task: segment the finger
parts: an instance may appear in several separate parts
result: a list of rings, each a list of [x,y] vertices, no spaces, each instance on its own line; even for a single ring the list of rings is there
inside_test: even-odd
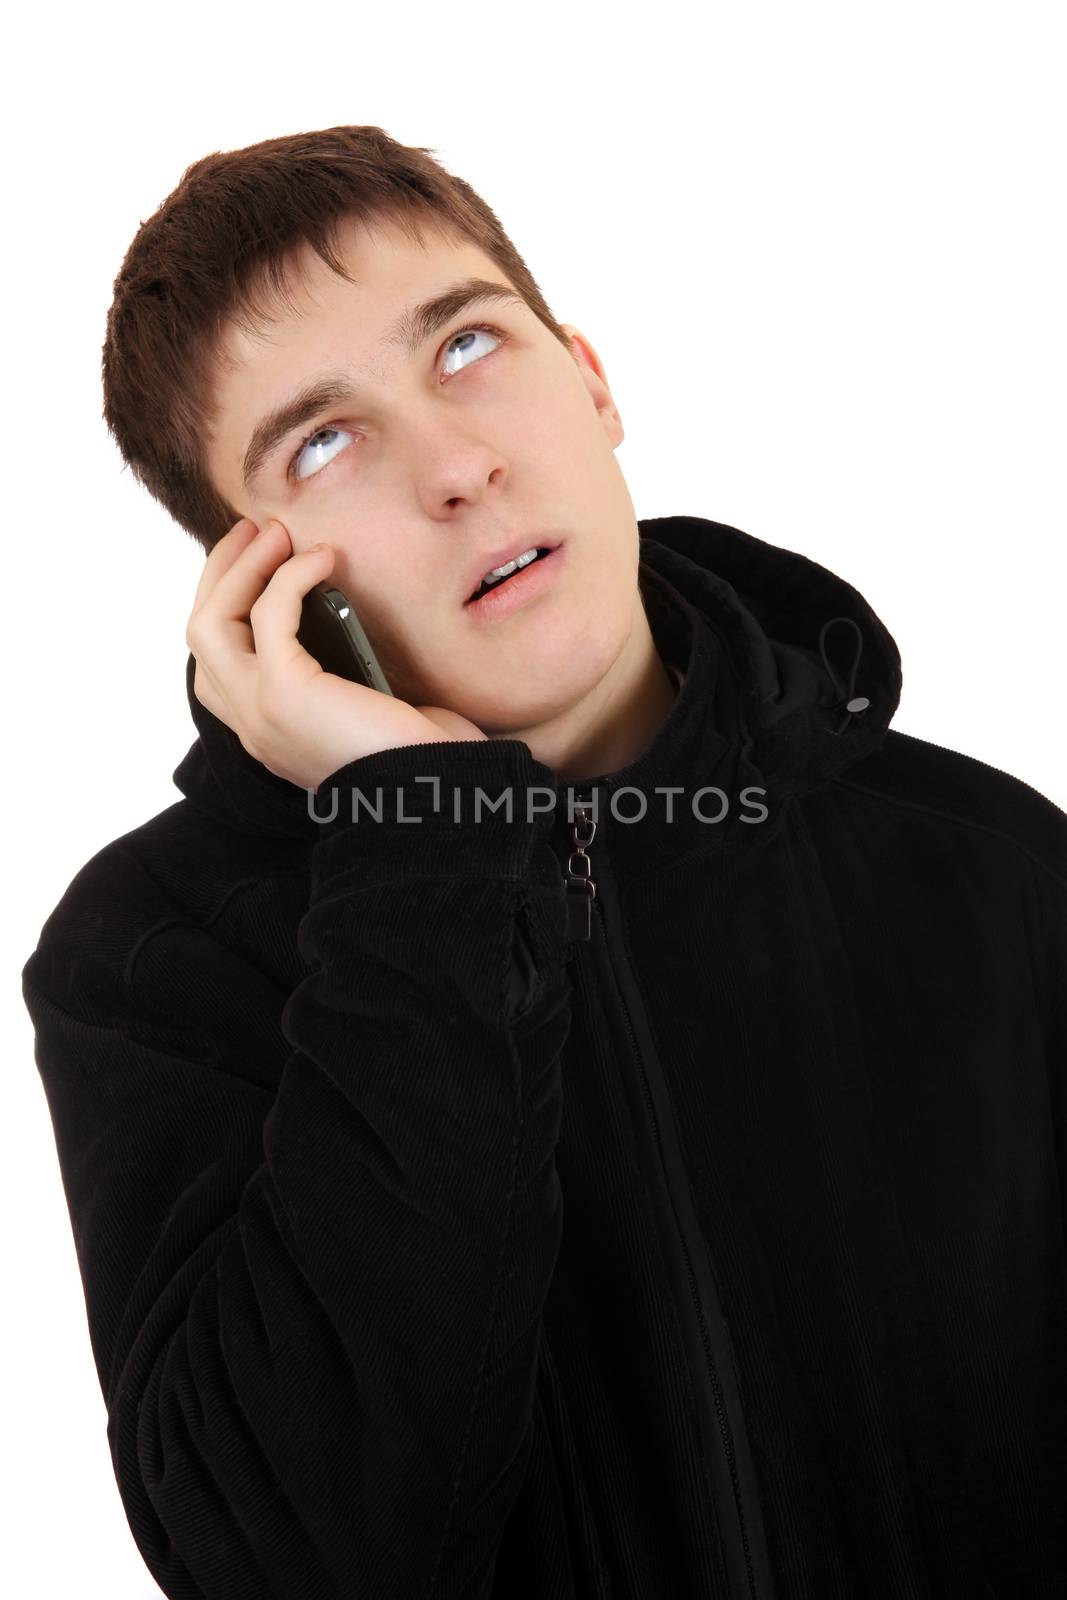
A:
[[[226,569],[219,575],[190,623],[194,620],[201,651],[208,656],[217,676],[223,676],[240,658],[252,658],[255,653],[254,633],[250,623],[251,608],[262,593],[277,568],[291,558],[292,548],[288,532],[279,521],[271,519],[256,537],[245,543]]]
[[[304,595],[332,566],[334,552],[328,545],[294,555],[277,567],[260,596],[251,604],[247,623],[232,619],[213,634],[212,654],[225,685],[225,697],[232,714],[225,719],[236,729],[255,730],[269,709],[278,710],[282,695],[294,687],[294,666],[298,682],[322,673],[321,664],[301,646],[296,638]],[[247,750],[256,755],[254,731],[241,738]],[[240,639],[231,631],[240,627]]]
[[[332,568],[335,552],[330,545],[321,545],[295,555],[278,567],[250,612],[256,652],[264,673],[276,678],[289,671],[298,660],[305,674],[313,675],[323,670],[320,663],[300,644],[297,634],[301,623],[304,598],[314,585],[322,580]]]
[[[249,518],[242,518],[222,537],[208,554],[195,595],[192,610],[196,611],[221,577],[232,565],[255,536],[258,530],[254,521]]]

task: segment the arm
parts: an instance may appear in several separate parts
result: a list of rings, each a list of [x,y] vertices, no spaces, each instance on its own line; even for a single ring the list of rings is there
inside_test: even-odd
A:
[[[286,1001],[281,1025],[292,1050],[272,1098],[261,1065],[153,1020],[121,981],[122,960],[86,956],[80,942],[101,917],[88,883],[48,923],[23,975],[75,1238],[118,1485],[136,1543],[168,1596],[228,1600],[366,1597],[420,1600],[488,1594],[496,1548],[523,1476],[543,1305],[561,1241],[562,1202],[553,1158],[561,1114],[560,1052],[571,1021],[564,965],[565,907],[559,864],[547,838],[551,812],[525,820],[525,786],[553,780],[519,740],[392,749],[360,759],[334,775],[342,807],[314,847],[310,904],[298,933],[310,971]],[[447,784],[461,784],[465,819],[477,784],[493,797],[510,784],[515,811],[454,823]],[[372,797],[380,782],[388,819],[399,782],[409,823],[349,820],[347,784]],[[209,929],[189,928],[207,984],[233,980],[234,954],[213,945]],[[415,775],[435,770],[434,751],[448,755],[441,813]]]

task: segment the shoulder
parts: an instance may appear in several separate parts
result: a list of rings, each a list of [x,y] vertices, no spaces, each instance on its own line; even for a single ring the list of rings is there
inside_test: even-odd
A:
[[[276,876],[309,871],[309,852],[299,841],[244,836],[209,817],[183,798],[147,821],[103,846],[79,868],[42,925],[36,947],[26,962],[22,974],[63,1004],[65,993],[88,980],[104,989],[125,990],[141,948],[159,931],[176,923],[204,927],[214,923],[223,908],[241,888],[253,889]]]
[[[1067,892],[1067,814],[1046,796],[1021,779],[965,754],[890,728],[880,748],[834,779],[834,788],[919,817],[926,816],[934,827],[971,832],[976,840],[982,837],[1008,847],[1030,862],[1040,876]]]

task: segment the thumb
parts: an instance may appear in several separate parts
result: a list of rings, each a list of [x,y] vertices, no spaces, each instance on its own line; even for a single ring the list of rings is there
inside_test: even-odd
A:
[[[448,738],[459,741],[476,740],[485,740],[489,737],[473,723],[458,713],[445,708],[418,706],[417,710],[430,721],[440,728]]]

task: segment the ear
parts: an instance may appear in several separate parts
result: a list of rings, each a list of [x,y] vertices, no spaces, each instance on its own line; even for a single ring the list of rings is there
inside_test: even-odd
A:
[[[571,324],[559,324],[570,341],[573,355],[576,361],[590,368],[600,377],[601,381],[605,381],[603,369],[598,357],[590,342]]]
[[[573,325],[559,324],[571,342],[573,359],[605,424],[609,439],[614,449],[622,440],[624,433],[621,417],[613,400],[604,369],[595,349],[587,338]]]

